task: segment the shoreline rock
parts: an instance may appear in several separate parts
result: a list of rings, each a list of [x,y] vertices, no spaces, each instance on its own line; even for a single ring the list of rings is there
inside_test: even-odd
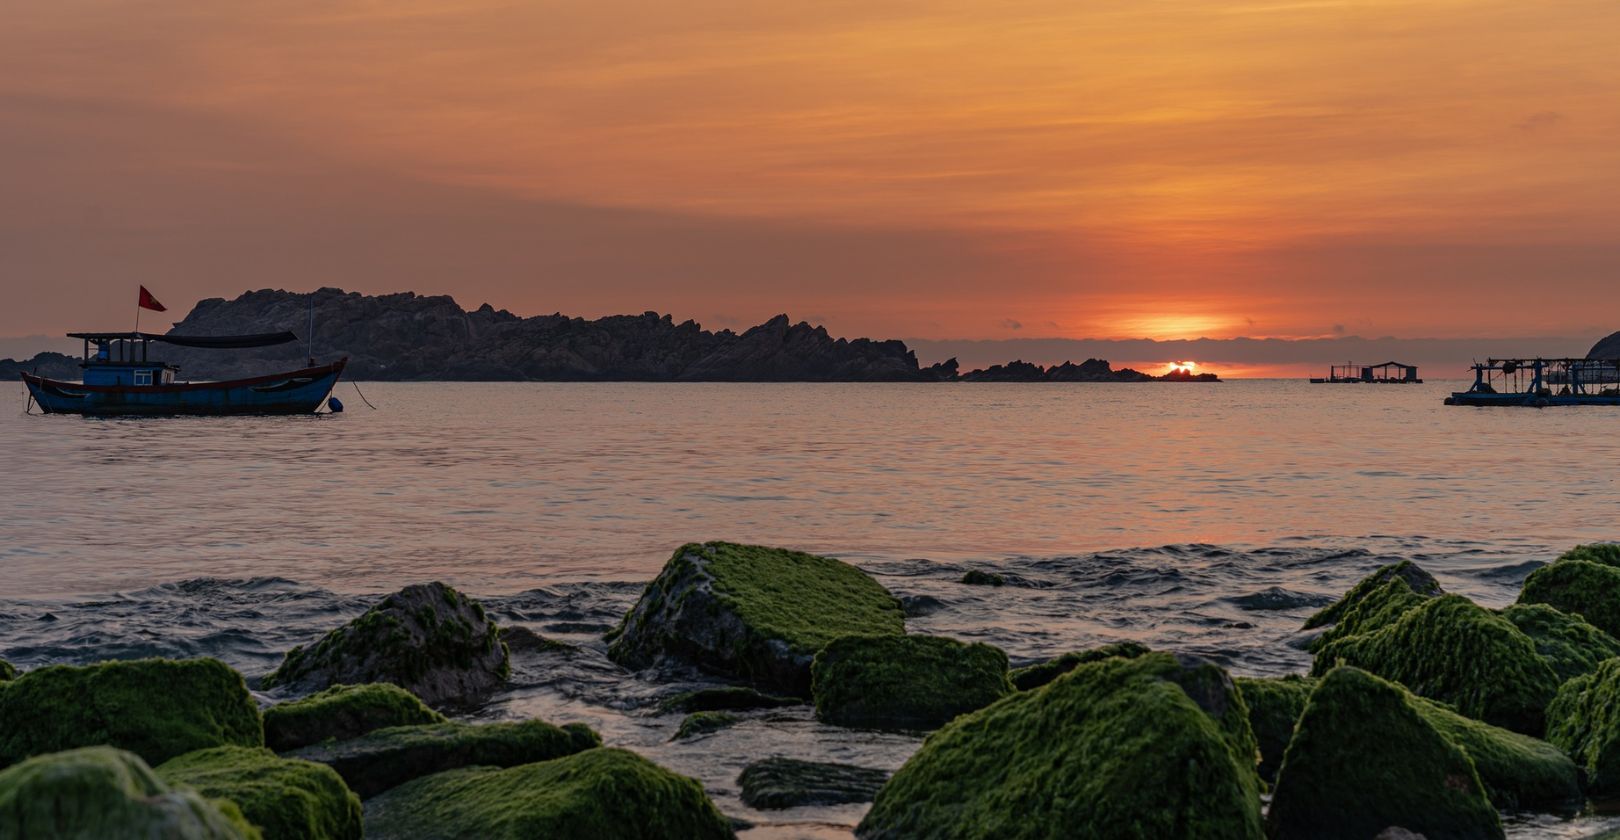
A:
[[[918,635],[845,636],[831,641],[816,655],[812,668],[812,690],[818,720],[838,726],[895,730],[925,730],[938,728],[960,715],[986,706],[1015,691],[1009,679],[1007,655],[999,649],[982,643],[966,643],[943,637]]]
[[[247,820],[260,829],[265,840],[360,840],[363,832],[360,800],[330,767],[306,761],[281,758],[266,748],[220,747],[188,753],[170,760],[155,768],[155,773],[166,782],[194,789],[211,799],[231,801],[238,806]]]
[[[446,723],[448,719],[424,704],[415,695],[391,683],[369,683],[361,685],[334,685],[314,695],[274,705],[263,711],[266,746],[277,752],[284,752],[329,740],[349,740],[379,729],[399,726]]]
[[[159,837],[177,840],[260,840],[262,834],[248,822],[234,802],[209,800],[193,790],[171,787],[134,753],[102,745],[39,755],[0,772],[0,836],[11,838],[81,837]]]

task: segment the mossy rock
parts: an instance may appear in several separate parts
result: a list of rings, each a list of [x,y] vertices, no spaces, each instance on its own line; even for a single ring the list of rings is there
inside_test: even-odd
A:
[[[1317,650],[1311,675],[1322,676],[1340,664],[1353,666],[1402,684],[1419,695],[1446,703],[1465,715],[1518,732],[1538,736],[1544,732],[1544,710],[1558,689],[1559,679],[1549,663],[1539,655],[1532,641],[1508,620],[1455,594],[1429,599],[1404,613],[1393,623],[1367,633],[1340,638]]]
[[[262,831],[264,840],[358,840],[363,836],[361,802],[332,768],[311,762],[281,758],[267,748],[219,747],[181,755],[155,768],[158,776],[172,785],[190,787],[211,798],[233,801],[249,821]]]
[[[1308,618],[1304,625],[1304,629],[1329,628],[1309,645],[1312,651],[1341,637],[1372,631],[1392,623],[1408,610],[1444,593],[1437,580],[1425,570],[1409,560],[1381,567],[1361,580],[1341,598]]]
[[[769,810],[816,805],[820,806],[871,801],[888,778],[888,774],[881,770],[834,763],[804,761],[777,756],[749,764],[738,777],[742,801],[751,808]]]
[[[729,727],[741,722],[742,718],[736,715],[721,711],[702,711],[689,714],[682,720],[671,740],[678,741],[712,733]]]
[[[1224,670],[1206,661],[1153,652],[1136,658],[1110,658],[1082,665],[1037,690],[1015,693],[981,710],[960,717],[932,735],[880,791],[856,833],[866,840],[944,836],[957,840],[1032,840],[1052,837],[1258,840],[1262,831],[1255,745],[1243,700]]]
[[[1466,717],[1439,703],[1413,695],[1408,698],[1423,718],[1443,736],[1463,750],[1473,762],[1488,799],[1498,810],[1511,811],[1528,810],[1570,813],[1580,805],[1581,795],[1578,771],[1573,761],[1555,746],[1545,741],[1497,727]]]
[[[706,711],[734,711],[802,705],[804,699],[763,693],[753,688],[742,686],[720,686],[684,692],[664,700],[659,706],[660,712],[675,712],[688,713]]]
[[[1601,664],[1594,672],[1572,679],[1563,685],[1548,709],[1548,741],[1569,754],[1583,771],[1588,796],[1605,810],[1613,810],[1620,802],[1620,659],[1611,659]]]
[[[170,660],[148,659],[105,663],[82,667],[59,665],[35,669],[6,684],[0,692],[0,767],[31,756],[92,745],[108,745],[133,752],[152,765],[184,753],[215,746],[263,746],[260,714],[240,674],[215,659]]]
[[[1279,678],[1235,678],[1234,682],[1242,694],[1249,713],[1249,722],[1259,747],[1261,759],[1258,770],[1260,778],[1269,784],[1274,781],[1296,724],[1317,681],[1297,674]]]
[[[627,750],[599,748],[558,759],[504,769],[469,768],[436,774],[406,784],[366,803],[367,837],[373,840],[459,840],[476,837],[482,840],[600,840],[607,837],[617,840],[727,840],[734,837],[730,821],[718,811],[695,780],[670,772]]]
[[[1613,637],[1620,638],[1620,567],[1584,559],[1569,559],[1555,562],[1534,571],[1527,577],[1518,599],[1518,604],[1544,604],[1578,616]]]
[[[271,706],[263,712],[266,745],[277,752],[283,752],[327,740],[348,740],[381,728],[448,722],[444,716],[428,707],[419,699],[401,687],[388,683],[372,683],[361,685],[336,685],[308,697]]]
[[[973,585],[999,587],[1006,585],[1006,578],[999,574],[975,569],[971,569],[965,573],[959,582],[966,585]]]
[[[1270,840],[1367,840],[1394,825],[1434,840],[1470,840],[1505,836],[1470,756],[1430,724],[1400,687],[1358,669],[1342,667],[1328,673],[1310,696],[1278,773],[1267,821]]]
[[[1009,676],[1015,688],[1019,690],[1030,690],[1044,685],[1080,665],[1113,657],[1134,658],[1151,652],[1147,646],[1134,642],[1117,642],[1086,650],[1066,653],[1047,661],[1011,670]]]
[[[1575,615],[1544,604],[1516,604],[1501,611],[1501,615],[1530,637],[1538,652],[1549,664],[1562,681],[1593,671],[1602,661],[1620,655],[1620,641]]]
[[[843,636],[824,647],[814,660],[812,689],[818,720],[835,725],[862,728],[920,730],[938,728],[961,714],[987,706],[1014,690],[1008,676],[1008,659],[1002,650],[982,643],[966,643],[943,637],[917,635]]]
[[[259,840],[260,831],[248,823],[234,803],[209,800],[196,791],[168,786],[136,754],[110,747],[94,746],[37,756],[0,772],[0,838],[50,838],[54,840],[108,840],[112,838],[163,838],[167,840]]]
[[[331,766],[353,790],[364,799],[421,776],[474,765],[505,767],[548,760],[600,746],[600,736],[580,723],[560,727],[536,720],[482,724],[451,723],[386,728],[346,741],[317,743],[286,755]]]
[[[765,690],[809,697],[811,661],[817,652],[830,641],[842,635],[899,635],[905,631],[899,602],[871,577],[853,566],[834,559],[778,548],[711,542],[680,547],[611,635],[610,658],[629,668],[647,668],[665,659],[695,665],[709,672],[745,681]]]
[[[432,706],[473,704],[479,702],[504,685],[510,673],[509,655],[495,623],[488,617],[482,605],[440,582],[410,586],[389,596],[346,625],[331,631],[311,647],[297,646],[287,653],[280,666],[261,681],[264,688],[288,687],[298,691],[318,691],[336,684],[391,683],[399,685]]]
[[[1555,562],[1574,560],[1579,560],[1611,566],[1620,567],[1620,544],[1612,543],[1595,543],[1578,545],[1561,555]]]
[[[10,663],[4,660],[0,660],[0,682],[5,682],[16,678],[18,674],[18,670]]]

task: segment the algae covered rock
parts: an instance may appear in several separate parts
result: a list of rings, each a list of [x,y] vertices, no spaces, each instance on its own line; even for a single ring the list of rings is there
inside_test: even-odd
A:
[[[1561,555],[1556,562],[1570,560],[1579,560],[1617,567],[1620,567],[1620,544],[1612,543],[1595,543],[1578,545]]]
[[[7,683],[0,693],[0,767],[31,756],[86,746],[107,745],[133,752],[149,763],[160,763],[185,752],[223,745],[262,746],[263,738],[259,712],[240,674],[214,659],[173,660],[149,659],[78,667],[57,665],[35,669]]]
[[[1530,638],[1541,656],[1546,659],[1562,681],[1593,671],[1604,660],[1620,655],[1620,641],[1577,616],[1544,604],[1516,604],[1501,611],[1502,615]]]
[[[988,705],[1014,690],[1008,676],[1008,659],[1001,649],[979,643],[970,644],[943,637],[913,635],[844,636],[826,645],[814,659],[812,689],[818,720],[835,725],[885,729],[932,729],[943,725],[959,715]]]
[[[685,692],[669,698],[660,703],[659,710],[665,712],[732,711],[782,707],[803,704],[803,699],[767,694],[745,686],[720,686]]]
[[[444,716],[428,707],[406,690],[390,683],[373,683],[361,685],[336,685],[308,697],[271,706],[263,712],[266,745],[278,753],[331,739],[348,740],[381,728],[448,722]]]
[[[1572,679],[1563,685],[1548,709],[1547,741],[1567,752],[1584,772],[1588,795],[1599,805],[1609,809],[1620,802],[1620,659],[1611,659],[1601,664],[1594,672]]]
[[[1581,792],[1576,765],[1563,752],[1550,743],[1462,716],[1449,708],[1421,697],[1409,696],[1409,700],[1421,716],[1443,736],[1466,753],[1474,764],[1488,799],[1498,810],[1536,810],[1571,812],[1580,804]]]
[[[1550,665],[1537,652],[1532,640],[1506,619],[1456,594],[1429,599],[1405,612],[1392,623],[1363,634],[1342,637],[1317,649],[1311,675],[1322,676],[1340,664],[1350,665],[1404,685],[1416,694],[1446,703],[1467,716],[1519,732],[1539,736],[1544,730],[1544,710],[1557,690],[1560,681]]]
[[[260,829],[265,840],[358,840],[362,835],[362,814],[359,800],[330,767],[310,762],[281,758],[267,748],[219,747],[181,755],[155,768],[158,776],[170,784],[187,786],[210,798],[234,802],[249,821]]]
[[[504,684],[510,672],[508,651],[500,639],[499,630],[479,603],[440,582],[410,586],[389,596],[346,625],[332,631],[312,646],[292,648],[277,670],[263,679],[264,688],[282,686],[314,692],[336,684],[387,682],[401,686],[431,705],[478,703]]]
[[[1107,658],[1078,667],[1040,689],[1012,694],[988,707],[960,717],[932,735],[880,791],[856,833],[865,840],[946,836],[962,840],[1060,837],[1255,840],[1261,836],[1259,785],[1254,769],[1257,750],[1241,696],[1223,670],[1203,660],[1153,653],[1134,658]]]
[[[1313,650],[1341,637],[1375,630],[1393,622],[1408,610],[1444,593],[1439,584],[1429,573],[1410,561],[1402,561],[1379,568],[1360,581],[1340,599],[1308,618],[1304,625],[1305,630],[1332,625],[1310,646]]]
[[[1151,652],[1147,646],[1134,642],[1118,642],[1087,650],[1066,653],[1047,661],[1015,669],[1010,672],[1010,679],[1017,690],[1028,690],[1042,686],[1080,665],[1113,657],[1133,658]]]
[[[1235,678],[1234,682],[1241,692],[1248,710],[1250,725],[1259,747],[1261,759],[1258,771],[1261,778],[1268,783],[1273,781],[1293,734],[1294,728],[1317,681],[1296,675],[1280,678]]]
[[[701,711],[689,714],[682,720],[671,740],[684,740],[718,731],[729,727],[741,722],[742,717],[721,711]]]
[[[136,754],[102,745],[37,756],[0,772],[0,838],[52,838],[56,840],[106,840],[110,838],[162,838],[166,840],[259,840],[260,834],[231,802],[212,802],[193,790],[170,788]]]
[[[871,801],[888,778],[888,774],[881,770],[834,763],[804,761],[777,756],[747,765],[738,778],[742,801],[750,807],[763,810],[779,809],[815,805],[828,805]]]
[[[608,656],[629,668],[646,668],[666,659],[692,664],[710,672],[744,680],[764,689],[808,697],[811,661],[819,650],[838,635],[902,634],[905,628],[899,602],[868,575],[853,566],[834,559],[777,548],[714,542],[682,546],[614,631]]]
[[[599,840],[604,837],[619,840],[728,840],[734,836],[730,822],[715,807],[695,780],[670,772],[633,753],[618,749],[597,748],[559,759],[504,769],[469,768],[431,775],[406,784],[366,803],[367,835],[372,840],[452,840],[475,837],[484,840]]]
[[[1006,585],[1005,577],[997,573],[983,571],[976,569],[971,569],[965,573],[959,582],[966,585],[973,585],[999,587]]]
[[[1394,825],[1434,840],[1465,840],[1503,837],[1503,830],[1469,756],[1427,722],[1400,687],[1355,668],[1337,668],[1325,676],[1312,694],[1297,725],[1276,782],[1268,817],[1268,833],[1272,840],[1367,840]]]
[[[17,669],[10,663],[4,660],[0,660],[0,683],[14,679],[18,674]]]
[[[1527,577],[1518,600],[1519,604],[1545,604],[1565,612],[1580,616],[1587,622],[1614,637],[1620,637],[1620,567],[1578,558],[1560,560],[1536,570]]]
[[[420,776],[475,765],[505,767],[552,759],[600,746],[600,736],[580,723],[559,727],[538,720],[483,724],[450,723],[381,729],[351,740],[316,744],[291,752],[288,756],[332,766],[354,792],[364,799]]]

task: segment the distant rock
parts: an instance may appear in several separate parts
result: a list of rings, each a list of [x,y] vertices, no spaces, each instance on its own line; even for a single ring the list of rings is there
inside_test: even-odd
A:
[[[1219,377],[1212,373],[1193,374],[1189,371],[1179,370],[1160,376],[1155,376],[1127,368],[1114,371],[1107,360],[1089,359],[1079,364],[1067,361],[1049,368],[1020,360],[970,372],[961,376],[962,381],[979,382],[1140,382],[1163,381],[1188,382],[1219,382]]]
[[[0,359],[0,380],[15,382],[23,372],[53,379],[76,381],[80,379],[79,359],[56,352],[42,352],[27,360]]]
[[[1600,340],[1593,346],[1587,355],[1587,358],[1598,358],[1609,359],[1620,358],[1620,332],[1615,332]]]

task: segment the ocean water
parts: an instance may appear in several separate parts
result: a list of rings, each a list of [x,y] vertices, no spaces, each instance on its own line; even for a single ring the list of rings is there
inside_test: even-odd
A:
[[[1452,589],[1492,606],[1510,603],[1528,572],[1574,543],[1615,538],[1620,412],[1609,408],[1463,409],[1440,404],[1451,383],[1369,388],[1268,380],[1215,384],[1027,384],[839,385],[362,383],[373,411],[344,383],[345,414],[303,418],[119,420],[26,416],[20,389],[0,394],[0,463],[7,489],[0,533],[0,656],[23,666],[152,655],[215,655],[252,676],[271,670],[287,647],[312,640],[403,584],[440,579],[481,598],[500,619],[576,645],[574,651],[517,657],[513,687],[473,716],[586,722],[617,743],[702,780],[725,812],[755,822],[754,837],[847,837],[865,805],[754,812],[737,799],[737,772],[770,753],[894,769],[915,750],[921,738],[819,726],[805,708],[750,713],[743,724],[693,741],[669,743],[680,717],[655,714],[656,700],[699,683],[625,672],[605,659],[601,639],[680,543],[713,539],[760,542],[831,554],[861,565],[906,601],[912,630],[996,643],[1018,663],[1123,638],[1212,657],[1240,674],[1282,674],[1309,668],[1298,629],[1304,618],[1381,563],[1415,558]],[[1526,817],[1514,823],[1514,836],[1581,836],[1599,823]],[[1012,585],[980,589],[955,582],[968,567],[1001,571]]]

